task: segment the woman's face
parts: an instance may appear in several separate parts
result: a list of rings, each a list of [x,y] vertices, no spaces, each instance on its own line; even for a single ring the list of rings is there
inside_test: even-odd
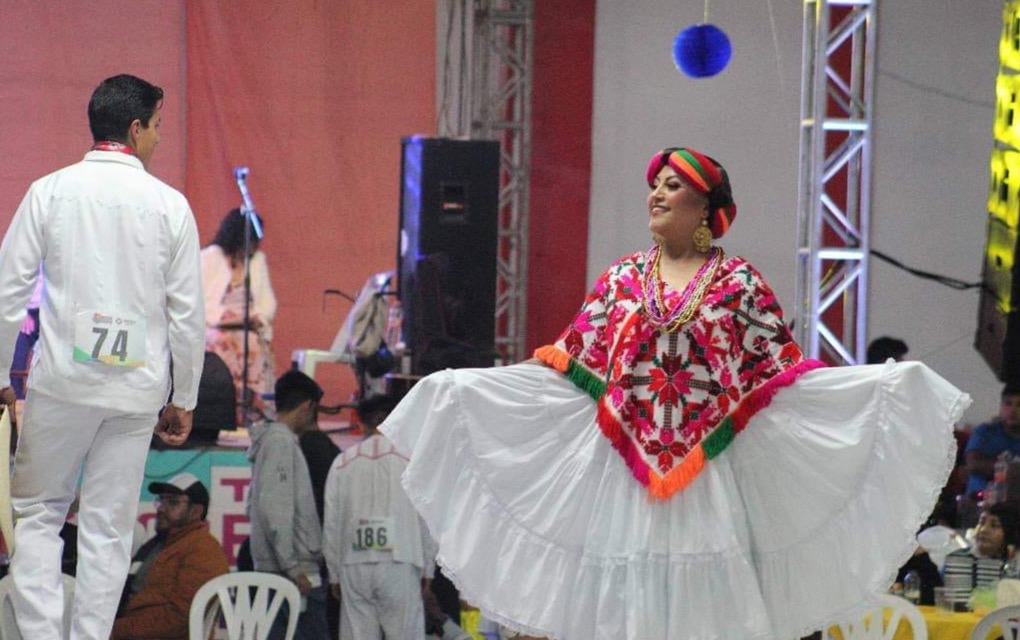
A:
[[[982,556],[989,557],[1003,557],[1005,553],[1005,540],[1004,531],[999,517],[986,512],[983,512],[979,519],[975,534],[977,549]]]
[[[656,241],[681,249],[690,247],[692,233],[708,215],[707,207],[708,197],[698,192],[670,166],[666,165],[660,170],[652,184],[652,189],[648,197],[649,227]]]

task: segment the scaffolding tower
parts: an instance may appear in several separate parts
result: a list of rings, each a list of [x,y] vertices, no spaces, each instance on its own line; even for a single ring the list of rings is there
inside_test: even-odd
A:
[[[516,362],[525,357],[531,121],[533,27],[533,0],[446,0],[445,5],[445,46],[441,56],[438,128],[440,136],[492,139],[500,141],[500,177],[498,215],[497,281],[495,311],[495,346],[503,362]]]
[[[798,259],[794,329],[798,341],[810,357],[820,358],[834,365],[862,363],[865,354],[869,242],[871,145],[876,41],[876,0],[804,0],[798,222]]]
[[[870,200],[871,139],[876,41],[876,0],[804,0],[797,271],[794,324],[798,341],[810,356],[823,358],[833,364],[857,364],[863,360],[866,336]],[[445,46],[440,77],[439,134],[448,136],[499,140],[501,147],[496,317],[496,348],[506,361],[515,362],[524,356],[526,321],[528,206],[530,167],[530,111],[532,86],[533,0],[446,0]]]

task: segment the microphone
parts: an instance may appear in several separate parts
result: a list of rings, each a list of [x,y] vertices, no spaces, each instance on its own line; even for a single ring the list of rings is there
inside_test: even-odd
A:
[[[247,217],[257,240],[261,241],[264,236],[263,230],[256,213],[255,208],[247,188],[246,180],[250,171],[248,166],[234,167],[233,173],[239,189],[242,199],[242,203],[241,211],[242,215]]]

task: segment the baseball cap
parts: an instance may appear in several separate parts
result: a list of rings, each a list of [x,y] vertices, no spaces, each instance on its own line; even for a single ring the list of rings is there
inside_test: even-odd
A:
[[[189,473],[181,473],[174,476],[165,482],[151,482],[148,487],[149,492],[155,495],[186,495],[192,503],[209,507],[210,496],[205,486],[193,475]]]

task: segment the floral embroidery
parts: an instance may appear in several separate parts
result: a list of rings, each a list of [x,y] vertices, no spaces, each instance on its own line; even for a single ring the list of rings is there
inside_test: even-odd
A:
[[[577,316],[554,345],[537,350],[536,355],[564,371],[598,401],[597,420],[600,428],[629,466],[634,475],[656,498],[665,498],[688,485],[710,459],[719,454],[781,386],[791,384],[798,375],[822,364],[805,358],[786,327],[774,293],[755,268],[741,258],[729,257],[721,264],[700,308],[689,321],[670,332],[660,332],[647,318],[642,308],[641,274],[647,255],[639,252],[615,263],[602,275]],[[667,287],[661,290],[665,300],[675,300],[679,294]]]
[[[689,394],[690,390],[689,382],[694,374],[683,370],[683,359],[678,356],[665,355],[660,362],[655,363],[660,367],[651,370],[650,374],[652,381],[649,385],[649,390],[656,395],[659,404],[677,406],[681,395]]]
[[[654,433],[658,430],[658,426],[655,422],[654,417],[655,413],[654,408],[651,402],[647,400],[640,400],[629,403],[629,415],[634,425],[642,435],[648,435]]]

